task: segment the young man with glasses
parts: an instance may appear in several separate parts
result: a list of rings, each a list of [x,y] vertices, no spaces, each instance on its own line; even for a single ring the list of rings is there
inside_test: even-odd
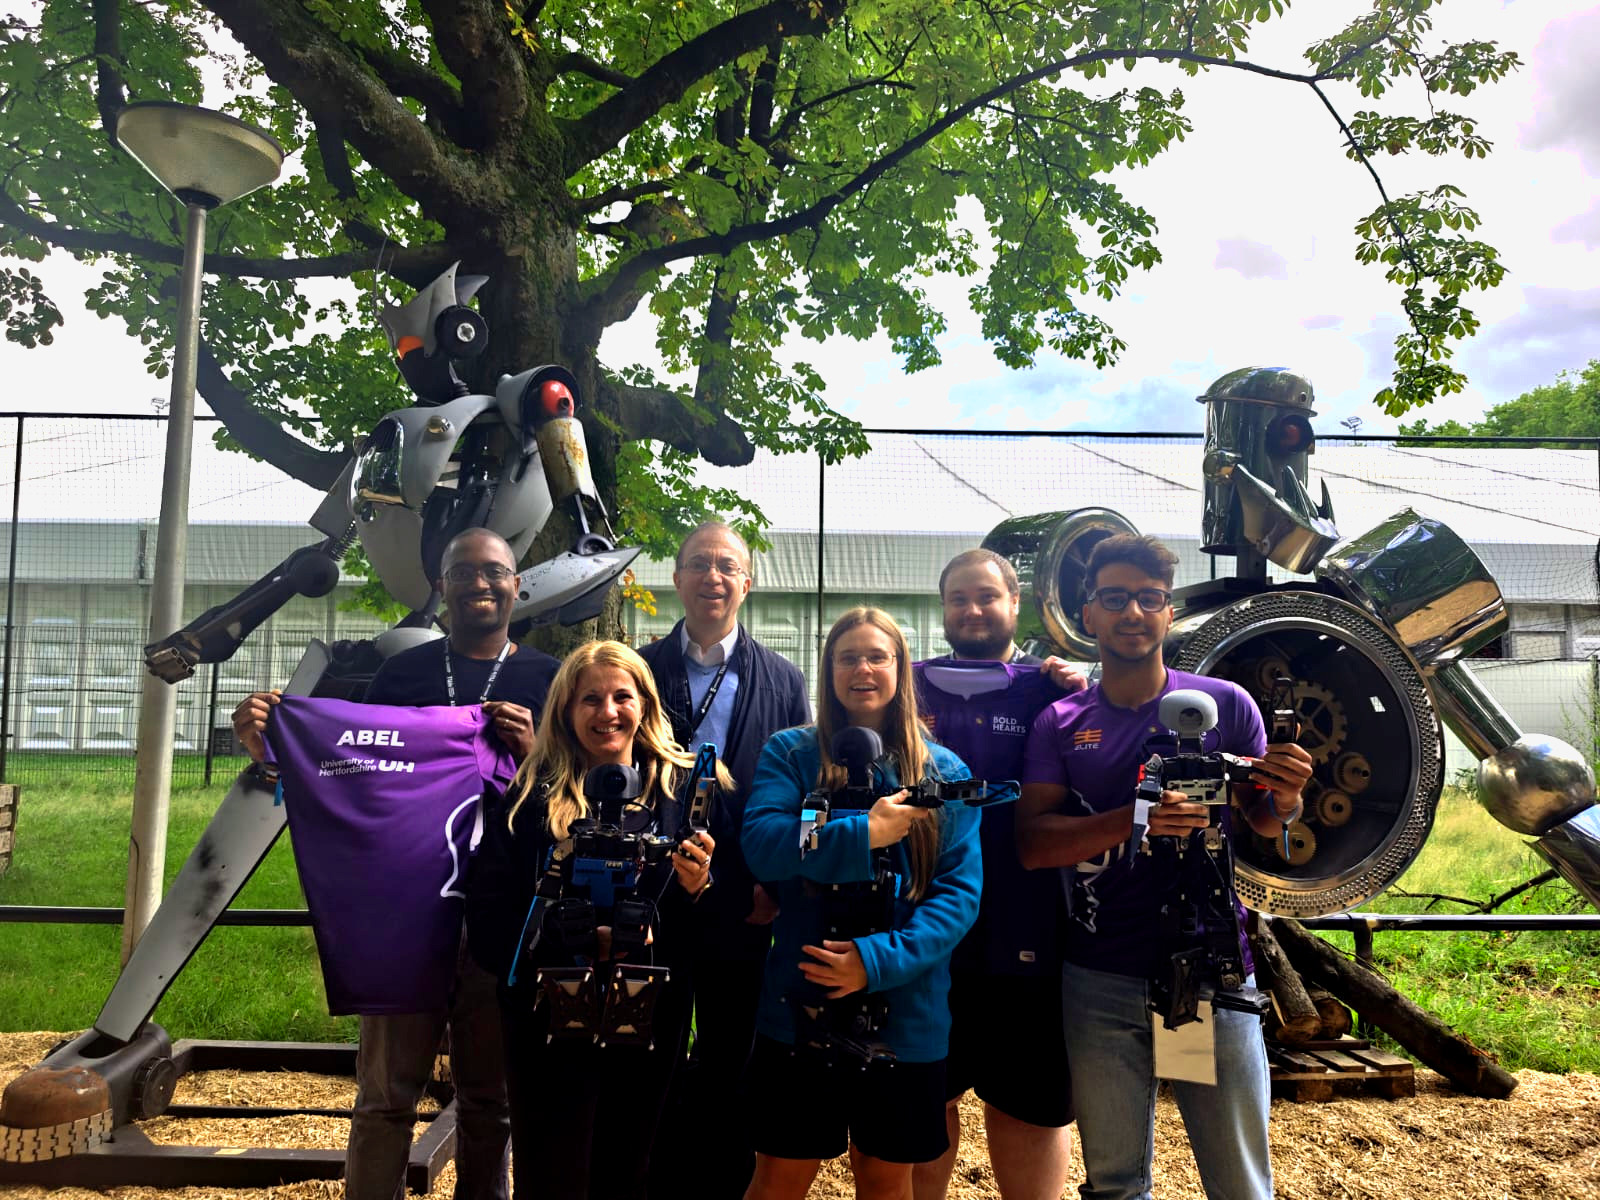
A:
[[[973,1089],[982,1101],[989,1159],[1004,1200],[1058,1200],[1070,1169],[1071,1100],[1064,1041],[1058,944],[1060,891],[1053,878],[1024,870],[1015,850],[1013,805],[994,805],[982,810],[980,830],[984,878],[979,918],[951,957],[949,1054],[946,1063],[946,1124],[951,1146],[939,1159],[917,1165],[912,1176],[914,1200],[944,1200],[959,1149],[961,1096]],[[1086,683],[1065,661],[1024,654],[1015,644],[1021,592],[1014,568],[1004,557],[984,548],[960,553],[946,565],[939,580],[944,632],[953,654],[914,665],[919,713],[937,741],[954,752],[978,778],[1019,780],[1028,728],[1043,709]]]
[[[1175,873],[1162,867],[1168,856],[1138,852],[1137,829],[1148,839],[1186,837],[1209,824],[1207,807],[1165,790],[1158,803],[1134,800],[1140,768],[1152,752],[1172,753],[1177,746],[1157,717],[1161,698],[1175,689],[1202,690],[1216,701],[1218,724],[1203,737],[1204,752],[1226,751],[1255,761],[1252,782],[1235,786],[1239,815],[1255,832],[1274,837],[1299,814],[1312,759],[1294,743],[1268,744],[1260,711],[1246,691],[1231,682],[1170,670],[1161,652],[1174,615],[1170,600],[1176,557],[1155,538],[1117,535],[1097,543],[1086,565],[1085,629],[1098,641],[1102,675],[1095,687],[1057,702],[1038,717],[1029,736],[1016,824],[1017,848],[1026,867],[1060,867],[1068,898],[1063,974],[1068,1056],[1087,1181],[1082,1191],[1101,1200],[1146,1200],[1150,1194],[1155,1092],[1151,981],[1172,969],[1159,936],[1163,906],[1174,897]],[[1235,1200],[1272,1200],[1272,1178],[1267,1137],[1268,1077],[1259,1016],[1202,1005],[1205,1027],[1214,1041],[1216,1085],[1174,1080],[1173,1086],[1208,1197]],[[1234,819],[1225,806],[1220,820],[1225,834]]]
[[[404,1177],[419,1101],[430,1076],[442,1033],[449,1026],[452,1076],[457,1095],[456,1200],[506,1200],[509,1127],[500,1018],[494,978],[462,954],[449,1011],[362,1015],[357,1065],[358,1091],[352,1115],[346,1163],[346,1195],[352,1200],[391,1200],[403,1194]],[[383,662],[367,689],[364,702],[402,706],[483,705],[494,735],[519,761],[532,750],[534,729],[559,663],[553,657],[510,640],[509,623],[519,582],[514,555],[505,540],[488,529],[470,529],[454,537],[442,554],[440,583],[449,636],[400,652]],[[262,732],[278,694],[264,691],[246,698],[233,712],[234,731],[254,759],[263,758]]]
[[[739,1083],[754,1040],[755,1017],[776,903],[746,866],[740,836],[745,804],[761,751],[770,734],[811,720],[803,675],[795,666],[751,637],[736,618],[752,586],[750,552],[738,533],[722,521],[709,521],[693,529],[679,547],[672,581],[685,615],[667,635],[638,649],[650,667],[679,744],[693,752],[706,742],[714,745],[735,781],[732,793],[721,796],[709,824],[717,847],[714,886],[698,906],[706,927],[691,965],[695,1012],[694,1069],[682,1075],[684,1093],[669,1108],[661,1140],[671,1143],[678,1116],[694,1115],[685,1128],[693,1139],[712,1131],[717,1150],[705,1158],[696,1181],[697,1192],[711,1200],[742,1197],[754,1167],[754,1153],[743,1136],[737,1101]],[[658,1156],[661,1194],[681,1186],[681,1163],[672,1155]]]

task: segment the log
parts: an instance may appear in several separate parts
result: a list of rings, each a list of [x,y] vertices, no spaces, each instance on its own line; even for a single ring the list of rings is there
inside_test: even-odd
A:
[[[1415,1056],[1468,1094],[1488,1098],[1505,1099],[1517,1087],[1517,1079],[1468,1040],[1400,994],[1378,974],[1346,958],[1343,954],[1290,918],[1278,918],[1273,927],[1283,950],[1305,978],[1323,986],[1391,1036]]]
[[[1350,1033],[1353,1027],[1353,1019],[1350,1011],[1339,999],[1323,988],[1307,987],[1307,994],[1319,1015],[1321,1026],[1320,1038],[1336,1039]]]
[[[1272,996],[1276,1015],[1281,1023],[1272,1035],[1281,1043],[1292,1045],[1317,1037],[1321,1028],[1321,1019],[1299,976],[1273,934],[1270,922],[1264,919],[1252,923],[1250,943],[1255,963],[1258,984]]]

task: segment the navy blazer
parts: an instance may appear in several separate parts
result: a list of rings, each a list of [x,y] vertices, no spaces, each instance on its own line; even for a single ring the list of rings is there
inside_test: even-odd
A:
[[[706,945],[716,957],[740,958],[764,956],[771,928],[743,924],[752,909],[755,879],[742,851],[740,834],[745,807],[763,746],[773,733],[810,722],[811,710],[803,675],[791,662],[760,644],[740,624],[732,660],[739,676],[726,744],[716,749],[735,782],[733,793],[721,795],[711,821],[711,833],[716,840],[714,886],[699,905],[712,908],[706,915],[716,931]],[[692,745],[690,729],[693,713],[682,647],[682,620],[666,635],[637,649],[650,667],[677,741],[687,747]]]

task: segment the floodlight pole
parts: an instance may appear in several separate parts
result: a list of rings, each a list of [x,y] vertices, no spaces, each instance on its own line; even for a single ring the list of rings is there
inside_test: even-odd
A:
[[[181,625],[188,527],[187,523],[207,207],[201,200],[189,199],[180,289],[158,533],[152,581],[148,642],[156,642]],[[177,700],[175,688],[147,671],[143,680],[136,744],[135,780],[121,953],[124,966],[158,905],[162,894]]]

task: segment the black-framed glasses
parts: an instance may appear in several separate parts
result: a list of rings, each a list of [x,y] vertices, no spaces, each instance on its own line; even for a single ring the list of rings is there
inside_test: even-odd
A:
[[[685,561],[681,569],[694,575],[708,575],[714,568],[722,577],[733,578],[745,574],[745,569],[735,558],[725,557],[713,559],[696,556]]]
[[[460,584],[470,584],[480,577],[490,583],[502,582],[512,577],[516,571],[502,564],[494,563],[485,564],[481,566],[463,563],[451,566],[445,573],[445,579],[450,582]]]
[[[1088,596],[1089,601],[1098,603],[1108,612],[1121,612],[1135,599],[1140,610],[1147,613],[1160,612],[1170,604],[1172,596],[1170,591],[1157,588],[1143,588],[1135,592],[1124,588],[1109,587],[1097,589]]]

